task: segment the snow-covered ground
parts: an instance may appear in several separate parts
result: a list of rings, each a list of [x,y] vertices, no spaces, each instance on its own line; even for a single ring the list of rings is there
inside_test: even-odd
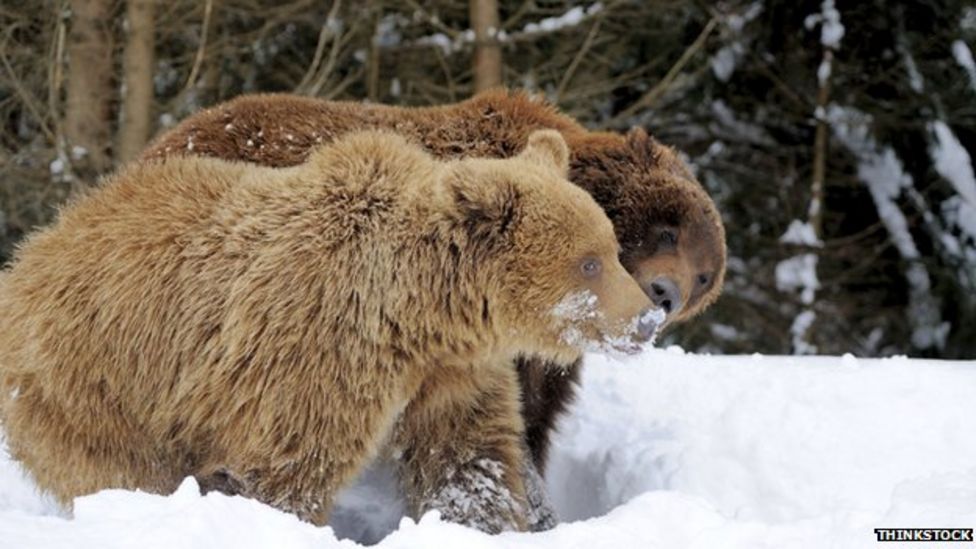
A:
[[[548,533],[490,536],[425,515],[418,523],[405,518],[377,547],[564,548],[701,548],[876,547],[875,527],[976,527],[976,362],[940,362],[900,358],[872,360],[843,357],[712,357],[655,349],[623,362],[590,355],[576,412],[564,421],[552,457],[547,484],[565,523]],[[382,469],[372,470],[365,484],[347,492],[336,515],[336,529],[315,527],[253,501],[214,493],[202,498],[191,480],[170,497],[111,490],[77,500],[73,518],[67,518],[40,496],[6,457],[0,457],[0,546],[15,548],[81,547],[278,548],[359,547],[353,540],[338,541],[335,531],[367,540],[396,527],[399,502],[383,489],[393,481]]]

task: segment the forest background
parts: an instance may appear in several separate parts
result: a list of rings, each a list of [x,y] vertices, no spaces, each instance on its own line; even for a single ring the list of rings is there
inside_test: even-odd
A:
[[[814,353],[976,358],[976,62],[976,7],[964,0],[832,2],[834,1],[556,0],[317,0],[0,0],[0,263],[8,261],[21,237],[54,218],[59,204],[136,155],[151,138],[197,110],[248,92],[290,92],[329,99],[426,106],[462,100],[481,89],[501,84],[537,92],[589,127],[622,131],[637,125],[681,151],[722,212],[728,233],[729,267],[724,297],[701,317],[668,333],[664,340],[695,351],[719,353]]]

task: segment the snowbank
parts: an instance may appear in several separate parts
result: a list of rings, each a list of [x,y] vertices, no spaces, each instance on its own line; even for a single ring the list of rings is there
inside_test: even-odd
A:
[[[418,523],[406,519],[376,547],[473,547],[698,548],[875,547],[874,527],[976,527],[976,397],[976,363],[895,359],[871,360],[848,357],[711,357],[656,350],[622,361],[589,356],[579,403],[563,424],[554,448],[548,477],[551,493],[565,523],[547,533],[490,536],[425,515]],[[0,457],[0,539],[5,547],[181,548],[360,547],[351,540],[339,541],[331,528],[316,528],[253,501],[216,494],[200,497],[191,479],[170,497],[111,490],[77,500],[73,520],[60,515],[50,502],[39,497],[8,459]],[[345,493],[336,528],[363,539],[384,534],[397,523],[398,500],[382,490],[392,482],[389,475],[373,471],[365,484]],[[373,529],[356,532],[355,524]]]

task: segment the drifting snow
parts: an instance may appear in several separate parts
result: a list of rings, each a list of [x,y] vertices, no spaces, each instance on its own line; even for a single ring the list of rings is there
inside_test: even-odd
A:
[[[976,362],[947,362],[904,359],[867,360],[850,357],[711,357],[656,350],[622,361],[588,355],[579,402],[561,427],[553,448],[547,484],[564,523],[548,533],[488,535],[443,521],[433,512],[416,522],[405,518],[377,547],[584,548],[768,548],[875,547],[873,527],[972,526],[976,521],[976,438],[971,436],[976,409]],[[356,542],[336,539],[333,529],[315,527],[253,501],[214,493],[201,497],[192,479],[169,497],[122,491],[106,491],[76,500],[73,519],[57,515],[51,503],[38,497],[9,460],[0,459],[0,537],[5,547],[46,549],[88,547],[105,548],[355,548]],[[346,507],[346,518],[364,509]]]

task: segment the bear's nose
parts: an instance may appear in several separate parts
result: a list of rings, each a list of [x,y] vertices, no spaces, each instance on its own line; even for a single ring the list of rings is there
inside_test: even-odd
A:
[[[665,316],[662,310],[658,308],[649,308],[642,312],[637,321],[637,340],[642,343],[652,340],[656,333],[658,328],[663,321]]]
[[[671,278],[665,277],[660,277],[652,281],[645,291],[653,303],[664,310],[669,315],[674,314],[680,310],[683,304],[681,298],[681,293],[676,283]]]

